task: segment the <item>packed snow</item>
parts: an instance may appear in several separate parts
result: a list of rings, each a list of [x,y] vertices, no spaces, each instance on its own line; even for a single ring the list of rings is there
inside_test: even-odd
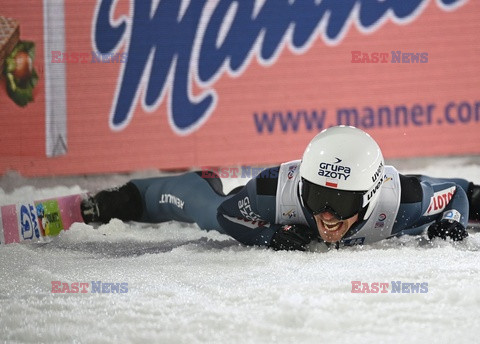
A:
[[[480,337],[480,233],[472,228],[465,242],[455,243],[439,239],[429,243],[423,236],[397,238],[373,245],[328,250],[320,244],[312,245],[307,252],[277,252],[263,248],[242,246],[232,239],[215,231],[205,232],[194,225],[167,223],[153,225],[112,220],[108,225],[94,226],[77,223],[47,244],[12,244],[0,247],[0,341],[21,343],[114,343],[338,343],[406,342],[473,343]],[[133,175],[125,175],[26,179],[12,172],[0,178],[0,204],[78,193],[121,184],[130,178],[159,174],[152,171]],[[462,177],[480,184],[480,159],[475,157],[395,161],[402,173],[420,173],[442,177]],[[352,281],[373,284],[388,283],[387,293],[352,293]],[[54,281],[62,283],[89,283],[86,293],[52,293]],[[392,282],[426,284],[427,288],[415,293],[393,292]],[[121,286],[114,292],[92,292],[93,282]],[[226,190],[246,181],[224,179]]]

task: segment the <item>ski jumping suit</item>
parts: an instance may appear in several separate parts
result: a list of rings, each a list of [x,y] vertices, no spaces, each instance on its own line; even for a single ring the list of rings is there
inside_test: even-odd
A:
[[[269,245],[275,232],[285,224],[300,224],[307,225],[317,230],[317,226],[312,214],[302,205],[299,189],[300,177],[299,173],[300,159],[263,170],[257,177],[250,180],[245,186],[226,195],[222,191],[222,184],[217,176],[209,178],[203,177],[201,172],[193,172],[174,176],[132,180],[129,184],[134,185],[139,192],[141,203],[141,215],[120,219],[155,223],[174,220],[184,222],[195,223],[204,230],[214,229],[222,233],[227,234],[246,245]],[[462,179],[433,178],[419,175],[401,175],[393,166],[386,166],[384,180],[381,190],[380,199],[370,217],[353,225],[340,242],[344,246],[372,243],[387,238],[404,234],[420,234],[431,222],[444,218],[456,220],[466,227],[468,221],[469,203],[466,193],[472,183]]]

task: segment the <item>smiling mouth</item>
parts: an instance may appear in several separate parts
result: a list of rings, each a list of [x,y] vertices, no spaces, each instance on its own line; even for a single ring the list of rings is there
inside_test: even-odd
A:
[[[328,232],[332,232],[336,231],[341,228],[342,222],[327,222],[323,220],[322,219],[322,223],[324,227]]]

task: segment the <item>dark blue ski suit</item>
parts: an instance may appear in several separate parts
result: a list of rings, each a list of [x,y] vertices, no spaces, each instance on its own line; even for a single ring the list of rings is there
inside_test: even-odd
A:
[[[229,235],[244,244],[269,246],[276,231],[287,224],[300,224],[308,226],[317,232],[317,225],[312,215],[302,204],[298,190],[300,161],[297,160],[264,170],[244,186],[226,195],[222,192],[221,180],[211,174],[207,176],[201,172],[192,172],[174,176],[131,180],[141,193],[143,213],[137,221],[148,222],[163,222],[172,220],[197,224],[201,229],[208,230],[213,229]],[[446,179],[415,175],[401,175],[394,167],[386,166],[384,183],[381,189],[381,197],[369,219],[360,221],[353,225],[343,238],[340,244],[346,246],[369,243],[404,234],[419,234],[430,224],[443,218],[455,220],[467,227],[469,208],[469,201],[466,194],[471,184],[466,179]]]

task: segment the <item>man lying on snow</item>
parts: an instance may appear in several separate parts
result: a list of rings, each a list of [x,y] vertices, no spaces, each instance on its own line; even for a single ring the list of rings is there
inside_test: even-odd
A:
[[[119,188],[102,191],[82,203],[82,211],[85,222],[107,222],[112,218],[154,223],[172,220],[197,224],[201,228],[207,230],[214,229],[229,235],[245,245],[257,245],[270,247],[277,250],[304,250],[313,239],[345,246],[370,243],[404,234],[420,234],[426,227],[429,238],[439,237],[460,240],[468,236],[466,226],[469,220],[479,221],[480,217],[480,187],[463,179],[434,178],[421,175],[402,175],[393,166],[385,166],[381,150],[375,141],[366,133],[354,127],[339,126],[321,131],[308,145],[301,160],[284,163],[279,166],[267,169],[246,184],[224,195],[220,178],[203,178],[201,172],[191,172],[176,176],[132,180]]]

